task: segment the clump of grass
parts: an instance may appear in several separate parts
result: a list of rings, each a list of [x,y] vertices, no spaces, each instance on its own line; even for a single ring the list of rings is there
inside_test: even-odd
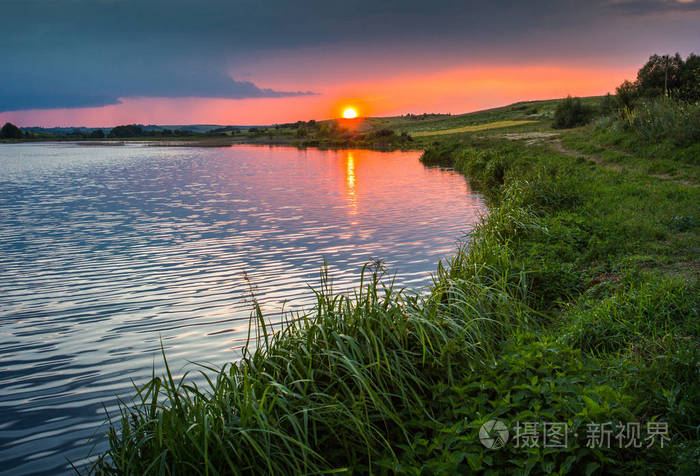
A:
[[[662,97],[639,102],[634,109],[626,108],[622,109],[619,125],[623,129],[632,131],[644,142],[651,143],[669,141],[678,146],[690,145],[700,141],[700,104],[690,104]]]
[[[685,323],[697,321],[698,311],[693,302],[693,289],[683,280],[666,278],[632,286],[601,300],[595,300],[593,305],[582,304],[568,315],[569,328],[562,334],[561,339],[577,348],[596,353],[614,352],[637,345],[645,341],[652,341],[679,330]]]
[[[454,167],[454,154],[459,148],[459,144],[454,143],[446,144],[435,143],[432,147],[427,148],[422,154],[420,159],[423,164],[429,166]]]
[[[513,155],[501,150],[480,150],[473,148],[465,148],[456,156],[455,163],[455,167],[459,170],[463,171],[480,187],[486,190],[496,189],[505,183],[505,172]]]
[[[315,312],[287,322],[282,332],[270,333],[258,308],[259,346],[245,354],[241,361],[218,370],[202,371],[209,385],[203,389],[184,378],[175,381],[168,369],[166,378],[156,377],[138,389],[134,403],[122,407],[120,421],[109,431],[110,449],[96,464],[95,471],[107,473],[231,473],[264,472],[274,474],[302,474],[351,468],[371,472],[380,457],[393,454],[393,447],[411,441],[410,421],[432,418],[426,411],[431,386],[476,361],[486,358],[494,345],[495,330],[507,323],[492,321],[502,300],[501,290],[487,291],[475,278],[454,283],[440,277],[439,299],[408,296],[381,282],[381,272],[375,268],[354,296],[333,294],[324,271]]]

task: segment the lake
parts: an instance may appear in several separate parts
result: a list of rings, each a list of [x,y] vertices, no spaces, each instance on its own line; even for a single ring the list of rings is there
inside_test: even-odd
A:
[[[418,152],[329,151],[247,146],[224,148],[157,147],[145,143],[120,146],[45,144],[0,145],[0,468],[15,475],[42,472],[54,474],[69,471],[67,459],[81,465],[93,444],[104,448],[105,408],[113,412],[117,398],[132,395],[132,380],[140,385],[162,370],[161,341],[176,373],[195,368],[189,361],[220,365],[238,358],[247,335],[253,294],[270,320],[279,322],[281,310],[309,309],[325,258],[336,291],[351,290],[358,282],[363,263],[381,258],[400,285],[418,293],[428,285],[439,260],[448,257],[486,211],[483,198],[471,191],[464,177],[452,171],[422,166]]]

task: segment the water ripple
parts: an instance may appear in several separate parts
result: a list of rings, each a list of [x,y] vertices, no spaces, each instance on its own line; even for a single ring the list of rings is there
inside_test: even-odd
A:
[[[188,361],[222,364],[238,357],[248,335],[252,290],[274,326],[281,324],[280,310],[308,309],[314,302],[308,284],[317,285],[320,267],[326,258],[336,291],[356,287],[360,269],[369,259],[382,258],[396,275],[397,285],[417,289],[428,284],[438,261],[453,251],[457,240],[470,231],[485,208],[482,200],[457,173],[422,167],[416,153],[299,150],[286,148],[238,147],[223,149],[166,148],[129,145],[122,147],[82,147],[70,144],[0,145],[0,469],[14,474],[67,472],[67,459],[79,463],[87,454],[94,435],[103,431],[104,409],[115,410],[116,397],[130,395],[132,381],[142,383],[162,368],[160,349],[162,339],[171,365],[179,374],[194,367]]]

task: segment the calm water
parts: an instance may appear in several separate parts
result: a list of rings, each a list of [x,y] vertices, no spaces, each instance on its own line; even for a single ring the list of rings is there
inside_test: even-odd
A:
[[[187,361],[208,362],[219,365],[237,358],[247,333],[251,302],[246,274],[263,309],[274,320],[279,309],[308,308],[312,300],[307,283],[315,285],[325,256],[337,290],[349,289],[357,283],[362,264],[373,258],[382,258],[403,286],[418,290],[427,283],[439,260],[454,251],[457,241],[470,231],[484,208],[483,199],[471,192],[463,177],[450,171],[422,167],[416,153],[384,153],[365,151],[301,151],[289,148],[239,147],[222,149],[149,147],[143,144],[118,147],[89,147],[70,144],[0,145],[0,469],[14,474],[67,471],[66,458],[79,463],[86,456],[92,436],[104,430],[105,408],[114,409],[115,395],[130,395],[130,378],[140,384],[162,369],[159,353],[161,338],[172,366],[180,371],[193,367]]]

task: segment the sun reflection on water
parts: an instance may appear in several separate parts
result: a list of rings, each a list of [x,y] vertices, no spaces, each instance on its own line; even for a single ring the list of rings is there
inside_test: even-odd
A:
[[[356,180],[355,165],[355,159],[352,151],[348,151],[346,161],[346,174],[347,192],[348,200],[350,204],[350,214],[357,214]]]

